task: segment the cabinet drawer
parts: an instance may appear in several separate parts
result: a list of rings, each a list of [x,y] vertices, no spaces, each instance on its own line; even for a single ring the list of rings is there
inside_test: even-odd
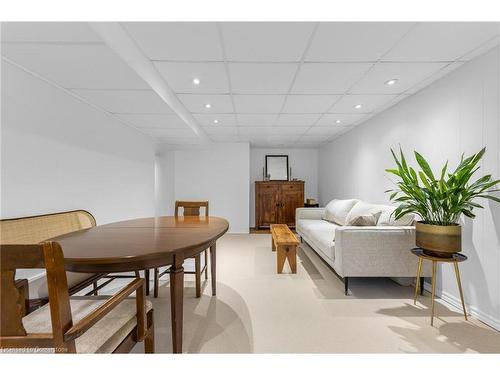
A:
[[[303,189],[303,184],[294,183],[292,184],[283,184],[282,186],[282,190],[287,191],[302,191]]]
[[[262,192],[277,191],[279,188],[279,186],[275,184],[258,184],[256,188],[257,191]]]

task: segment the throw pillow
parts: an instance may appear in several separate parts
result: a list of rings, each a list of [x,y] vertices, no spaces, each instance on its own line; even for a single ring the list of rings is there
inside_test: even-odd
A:
[[[378,221],[376,225],[383,226],[410,226],[414,224],[415,218],[415,214],[406,214],[402,217],[396,220],[394,215],[391,215],[397,207],[389,206],[382,206],[381,204],[380,208],[382,211]]]
[[[355,199],[349,199],[345,200],[333,200],[326,205],[324,213],[323,219],[340,225],[346,225],[346,220],[347,216],[353,207],[359,200]]]
[[[356,217],[364,215],[377,214],[377,220],[382,210],[377,205],[369,203],[362,201],[358,201],[353,207],[348,214],[346,219],[346,223],[350,222]]]
[[[378,212],[371,214],[365,214],[357,216],[352,217],[347,223],[348,226],[376,226],[377,224],[378,219],[382,211],[378,211]]]

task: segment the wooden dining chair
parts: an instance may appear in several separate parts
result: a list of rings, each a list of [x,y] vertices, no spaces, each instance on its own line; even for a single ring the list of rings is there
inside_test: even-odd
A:
[[[37,352],[52,351],[56,353],[121,353],[130,351],[137,342],[144,341],[145,353],[154,353],[154,334],[153,311],[151,303],[144,298],[144,279],[136,278],[113,296],[90,296],[70,297],[64,263],[63,253],[60,244],[56,242],[44,242],[39,244],[28,244],[0,245],[0,293],[1,306],[0,325],[0,349],[5,352],[14,351]],[[27,290],[27,282],[20,289],[15,280],[15,269],[44,268],[46,272],[49,298],[49,303],[26,315],[25,302]],[[126,298],[134,292],[136,298]]]
[[[175,201],[175,207],[174,216],[179,218],[179,208],[183,208],[183,216],[200,216],[200,209],[204,207],[205,217],[209,216],[209,201]],[[184,271],[185,274],[195,274],[195,280],[196,296],[197,298],[201,297],[201,277],[202,273],[205,273],[205,279],[208,279],[208,258],[207,250],[204,251],[204,265],[202,269],[201,264],[201,255],[199,254],[193,257],[195,261],[195,271]],[[169,268],[162,272],[160,272],[159,268],[154,268],[154,297],[158,297],[159,278],[169,272]]]
[[[58,212],[32,216],[4,219],[0,220],[0,244],[37,244],[57,236],[81,230],[92,228],[96,226],[96,221],[94,217],[90,212],[81,209],[69,211]],[[140,277],[137,271],[134,275],[116,274],[117,275],[79,273],[67,272],[67,279],[70,296],[85,289],[91,288],[88,294],[98,295],[98,291],[115,279],[120,278]],[[29,298],[29,311],[33,310],[43,305],[48,302],[48,287],[44,277],[37,283],[36,288],[31,288],[32,294]]]
[[[96,223],[95,219],[91,213],[84,210],[75,210],[71,211],[59,212],[40,215],[7,219],[0,220],[0,244],[36,244],[54,237],[76,231],[95,227]],[[106,275],[98,274],[90,274],[67,272],[67,279],[71,295],[93,285],[92,293],[97,293],[97,281]],[[32,295],[29,300],[30,310],[37,308],[48,302],[48,286],[43,278],[37,285],[36,289],[32,287]]]

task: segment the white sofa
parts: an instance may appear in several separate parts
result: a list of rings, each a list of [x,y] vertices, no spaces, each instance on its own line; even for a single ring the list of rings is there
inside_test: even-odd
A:
[[[350,200],[333,200],[324,208],[297,208],[296,213],[296,230],[302,240],[306,241],[317,253],[344,280],[346,296],[348,292],[348,278],[353,277],[392,277],[396,278],[416,276],[417,258],[409,250],[415,246],[415,228],[413,224],[414,219],[413,215],[407,215],[397,222],[391,214],[396,207],[371,204],[354,199]],[[346,225],[358,216],[366,216],[373,215],[372,219],[376,221],[376,225],[368,226],[352,226]],[[422,277],[430,276],[430,268],[424,265]]]

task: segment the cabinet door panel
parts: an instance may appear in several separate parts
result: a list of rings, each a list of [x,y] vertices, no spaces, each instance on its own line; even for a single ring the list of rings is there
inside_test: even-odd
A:
[[[288,190],[285,186],[281,193],[281,203],[282,201],[281,210],[281,222],[290,226],[295,226],[295,214],[296,208],[303,207],[304,201],[304,195],[303,190],[298,190],[294,188]]]
[[[257,207],[257,226],[268,226],[278,222],[278,208],[279,185],[261,185],[257,190],[257,197],[256,201]]]

